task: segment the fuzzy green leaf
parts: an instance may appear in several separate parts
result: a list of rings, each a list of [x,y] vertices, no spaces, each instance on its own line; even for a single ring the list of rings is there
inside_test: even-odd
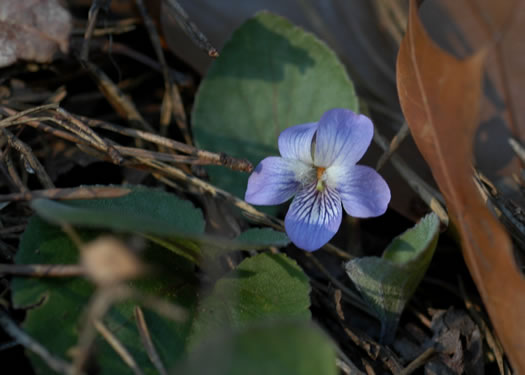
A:
[[[270,155],[278,155],[277,139],[282,130],[294,125],[318,121],[323,113],[329,109],[339,107],[358,110],[358,102],[352,83],[340,61],[332,50],[313,35],[294,25],[285,19],[267,12],[261,12],[238,28],[222,50],[220,56],[214,62],[199,88],[193,111],[193,131],[197,144],[202,148],[248,159],[255,164]],[[209,167],[208,171],[215,184],[243,198],[248,175],[221,167]]]
[[[309,295],[310,289],[308,278],[301,269],[294,261],[282,254],[263,253],[244,260],[234,271],[218,280],[211,293],[199,304],[193,326],[192,344],[202,337],[219,328],[229,327],[234,328],[242,327],[249,323],[265,319],[278,319],[291,318],[310,319],[309,307],[310,303]]]
[[[381,340],[386,343],[392,342],[396,331],[400,316],[406,304],[416,289],[424,275],[430,263],[436,247],[439,235],[439,218],[432,213],[423,218],[420,222],[413,227],[394,239],[381,257],[365,257],[351,260],[346,265],[346,271],[369,306],[373,308],[381,322]]]
[[[335,348],[328,338],[319,328],[304,320],[266,321],[262,323],[252,324],[238,330],[221,330],[208,337],[191,352],[187,361],[174,369],[173,374],[197,375],[205,374],[210,375],[271,375],[334,375],[338,373],[335,363]]]
[[[13,305],[18,308],[32,307],[27,312],[23,327],[29,334],[53,353],[68,360],[68,353],[77,344],[79,329],[84,323],[85,308],[94,291],[94,286],[83,278],[13,278],[11,286]],[[193,272],[192,265],[176,255],[157,247],[149,246],[144,255],[146,259],[165,266],[170,271],[162,274],[162,277],[134,282],[130,284],[146,293],[154,293],[191,310],[196,303],[197,283],[192,276]],[[79,251],[62,230],[45,222],[37,217],[33,217],[21,239],[20,247],[15,259],[17,264],[74,264],[78,262]],[[130,301],[116,304],[106,315],[103,322],[127,348],[146,374],[156,374],[156,370],[150,362],[141,342],[133,316],[133,309],[137,302]],[[179,323],[163,318],[144,308],[145,318],[156,346],[166,366],[173,366],[184,354],[185,340],[190,328],[190,321]],[[96,344],[96,360],[100,368],[100,374],[119,374],[130,373],[129,369],[104,339],[98,337]],[[55,374],[37,356],[29,355],[37,374]],[[96,237],[96,232],[77,231],[84,242]]]
[[[36,199],[31,202],[32,208],[42,217],[48,221],[57,224],[67,223],[84,227],[109,229],[132,232],[147,233],[166,236],[178,234],[193,235],[199,235],[203,233],[205,224],[201,211],[193,206],[191,202],[179,198],[169,193],[143,187],[133,187],[132,192],[124,196],[116,198],[67,201],[55,201],[44,199]]]

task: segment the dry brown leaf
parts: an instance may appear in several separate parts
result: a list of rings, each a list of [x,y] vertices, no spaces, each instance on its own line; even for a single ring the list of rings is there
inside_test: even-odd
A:
[[[72,27],[71,17],[68,11],[61,6],[57,0],[1,0],[0,5],[0,68],[14,63],[19,59],[41,62],[49,62],[58,48],[64,53],[68,51],[69,37]]]
[[[496,1],[492,0],[440,0],[438,1],[425,1],[420,10],[420,15],[425,26],[434,40],[447,51],[459,57],[464,57],[485,46],[492,45],[488,52],[484,67],[484,87],[478,128],[475,137],[474,154],[476,165],[497,187],[499,191],[515,199],[519,199],[519,194],[515,194],[517,188],[510,177],[514,173],[519,173],[521,166],[509,143],[509,137],[513,136],[523,142],[525,141],[525,111],[523,111],[523,88],[525,84],[525,65],[523,61],[525,46],[522,39],[525,32],[525,2],[521,0]]]
[[[441,49],[430,39],[419,20],[417,0],[411,0],[407,33],[402,42],[397,61],[398,91],[403,111],[418,147],[432,170],[435,179],[446,200],[450,215],[461,236],[464,257],[485,304],[495,328],[517,373],[525,373],[525,357],[521,354],[525,349],[525,326],[522,322],[525,312],[525,281],[514,262],[511,243],[503,227],[486,208],[473,182],[472,171],[473,137],[477,129],[485,49],[466,59],[460,60]]]

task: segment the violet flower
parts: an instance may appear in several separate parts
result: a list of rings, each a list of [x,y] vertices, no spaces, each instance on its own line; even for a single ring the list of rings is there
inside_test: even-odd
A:
[[[285,218],[285,229],[290,239],[297,247],[309,251],[317,250],[325,244],[335,235],[342,221],[342,206],[350,216],[362,218],[379,216],[385,212],[391,197],[389,187],[382,177],[372,168],[355,164],[363,157],[373,137],[373,125],[370,119],[346,109],[333,109],[324,113],[319,122],[299,125],[288,128],[281,133],[278,140],[278,145],[281,157],[268,157],[261,161],[249,178],[245,200],[253,205],[275,205],[283,203],[295,195]]]

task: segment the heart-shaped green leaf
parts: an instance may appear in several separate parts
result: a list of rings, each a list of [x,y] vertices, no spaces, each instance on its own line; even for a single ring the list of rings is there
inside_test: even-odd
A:
[[[230,41],[226,43],[219,57],[214,62],[200,86],[195,102],[193,113],[193,131],[197,144],[202,148],[248,159],[253,163],[257,163],[267,156],[278,154],[277,141],[280,132],[293,125],[318,121],[323,113],[329,109],[339,107],[358,110],[358,102],[353,86],[343,66],[333,51],[313,35],[294,25],[282,17],[262,11],[235,31]],[[209,167],[208,171],[215,184],[243,198],[248,175],[220,167]]]
[[[432,213],[423,218],[415,227],[408,230],[393,240],[381,258],[375,257],[365,257],[351,260],[346,265],[346,272],[354,283],[366,302],[373,308],[381,322],[381,340],[386,343],[390,343],[394,338],[401,313],[423,277],[429,265],[435,250],[439,235],[439,218]]]
[[[310,302],[309,296],[310,288],[307,276],[294,261],[282,254],[263,253],[246,259],[231,273],[218,280],[209,296],[202,300],[197,309],[197,315],[193,324],[192,344],[216,329],[226,327],[237,328],[256,321],[266,319],[301,318],[306,320],[310,318],[309,306]]]
[[[172,194],[158,190],[141,187],[133,187],[132,192],[124,196],[116,198],[67,201],[55,201],[44,199],[36,199],[31,202],[31,206],[40,216],[53,223],[58,224],[67,223],[85,227],[111,229],[121,231],[145,233],[167,236],[175,234],[198,235],[203,234],[205,224],[201,211],[193,206],[191,202],[183,200]]]
[[[94,291],[94,286],[83,278],[54,279],[50,278],[13,278],[11,286],[13,305],[18,308],[33,306],[27,312],[23,327],[30,335],[45,346],[50,352],[68,360],[68,353],[77,344],[79,329],[84,323],[84,315],[85,308]],[[163,296],[173,302],[192,310],[196,303],[197,283],[193,275],[193,267],[190,263],[170,252],[152,245],[145,250],[145,257],[165,266],[171,272],[160,277],[130,283],[143,292]],[[62,230],[45,222],[37,217],[33,217],[21,239],[20,247],[16,257],[16,264],[74,264],[78,262],[79,251]],[[159,316],[144,308],[144,314],[152,336],[162,359],[166,366],[172,366],[183,356],[186,337],[189,331],[191,321],[178,323]],[[106,315],[103,322],[127,348],[147,375],[156,373],[142,345],[133,316],[134,301],[116,304]],[[100,368],[100,374],[117,374],[130,373],[129,369],[105,340],[99,337],[96,344],[96,360]],[[30,356],[37,374],[55,374],[36,356]],[[85,242],[96,237],[95,232],[77,231]]]
[[[204,234],[204,221],[201,211],[194,207],[192,203],[181,199],[172,194],[143,187],[133,187],[132,192],[125,196],[117,198],[67,201],[55,201],[44,199],[36,199],[31,202],[31,206],[40,216],[53,223],[58,224],[66,223],[80,227],[97,228],[140,233],[150,240],[197,264],[201,262],[203,258],[214,258],[232,251],[241,250],[257,250],[266,248],[270,246],[286,246],[290,242],[285,233],[275,231],[269,228],[247,230],[233,240]]]
[[[338,373],[335,363],[335,351],[333,345],[324,333],[310,322],[302,320],[293,320],[277,321],[273,320],[249,325],[238,330],[221,330],[208,337],[191,352],[187,361],[174,369],[173,374],[198,375],[204,374],[209,375],[268,375],[334,375]]]

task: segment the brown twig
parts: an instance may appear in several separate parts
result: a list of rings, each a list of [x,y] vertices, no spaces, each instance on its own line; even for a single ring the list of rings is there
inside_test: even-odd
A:
[[[492,351],[496,359],[500,374],[506,375],[509,373],[506,369],[503,347],[497,337],[493,333],[486,321],[478,311],[478,306],[474,303],[466,292],[462,279],[458,276],[459,289],[466,308],[469,314],[476,323],[484,337],[488,346]]]
[[[151,133],[139,130],[127,128],[117,125],[97,120],[79,116],[81,120],[85,121],[87,125],[97,127],[146,141],[168,148],[191,155],[203,160],[202,164],[207,164],[222,165],[234,170],[249,172],[253,171],[253,166],[247,159],[242,159],[234,158],[224,153],[217,153],[198,149],[193,146]]]
[[[334,285],[346,295],[351,302],[353,306],[364,312],[368,315],[375,318],[375,315],[370,309],[363,301],[359,295],[348,288],[341,282],[331,275],[331,273],[326,269],[322,263],[318,261],[314,255],[310,253],[304,253],[308,258],[330,281]]]
[[[13,110],[8,111],[9,109],[5,107],[2,107],[3,110],[6,110],[6,113],[10,114],[9,117],[0,120],[0,128],[12,126],[11,125],[15,122],[23,117],[26,117],[27,115],[52,109],[56,109],[59,105],[55,103],[50,103],[52,104],[48,104],[34,107],[23,111],[17,112]]]
[[[429,347],[422,353],[397,374],[398,375],[409,375],[411,374],[417,369],[426,363],[432,356],[436,354],[436,349],[433,347]]]
[[[382,154],[378,161],[376,165],[376,169],[378,172],[391,157],[410,133],[408,125],[405,121],[400,129],[392,139],[387,150]]]
[[[518,140],[512,137],[509,137],[508,142],[522,163],[525,163],[525,149]]]
[[[137,326],[142,342],[151,361],[159,373],[161,375],[166,375],[168,374],[165,367],[160,358],[151,338],[149,330],[142,310],[139,306],[135,306],[134,311]]]
[[[110,157],[114,164],[119,164],[122,162],[122,158],[114,148],[106,142],[100,137],[88,126],[84,124],[74,116],[70,114],[65,110],[59,107],[56,110],[59,114],[69,120],[73,124],[78,128],[76,129],[72,127],[70,131],[79,136],[83,133],[83,134],[87,135],[91,142],[99,146],[101,150],[107,153]]]
[[[187,144],[192,144],[192,141],[187,124],[187,120],[179,90],[170,77],[169,70],[161,45],[160,39],[155,26],[144,5],[143,0],[135,0],[143,19],[159,62],[162,68],[165,89],[161,107],[160,120],[160,133],[165,136],[171,120],[172,114],[182,134],[184,139]]]
[[[173,11],[173,14],[177,22],[181,28],[186,34],[194,43],[198,47],[207,53],[211,57],[218,57],[219,55],[218,51],[212,46],[208,39],[189,18],[187,14],[180,4],[175,0],[167,0],[162,4],[165,4],[169,9]]]
[[[448,215],[443,207],[444,201],[443,197],[418,176],[399,156],[394,154],[391,157],[390,161],[394,167],[414,191],[429,207],[439,217],[442,224],[447,226],[449,220]],[[385,151],[389,149],[389,144],[387,141],[377,130],[374,133],[374,141]]]
[[[381,56],[376,46],[371,44],[366,38],[366,34],[361,31],[357,22],[348,22],[347,24],[350,30],[355,36],[357,42],[366,52],[372,64],[374,64],[376,70],[382,73],[384,77],[388,79],[391,83],[395,84],[396,75],[393,64],[392,64]],[[341,9],[336,9],[340,8],[342,3],[336,2],[334,3],[336,10],[339,10],[344,15],[344,11]]]
[[[52,370],[62,374],[69,375],[72,367],[69,363],[53,355],[42,345],[18,327],[16,323],[14,322],[3,308],[0,308],[0,324],[5,332],[13,338],[18,343],[26,348],[42,359]]]
[[[84,35],[84,40],[80,54],[80,59],[88,61],[89,49],[89,45],[93,32],[95,28],[98,15],[100,8],[108,8],[111,0],[93,0],[92,6],[90,8],[88,14],[88,23]]]
[[[152,127],[142,116],[137,109],[135,105],[105,73],[96,66],[90,62],[81,60],[82,65],[86,68],[109,103],[119,115],[129,122],[132,127],[140,127],[145,130],[153,133],[155,131]]]
[[[129,352],[120,341],[100,320],[94,321],[94,325],[97,330],[105,339],[108,343],[115,351],[129,368],[132,370],[135,375],[143,375],[143,372],[138,365],[136,361]]]
[[[271,227],[284,232],[284,223],[280,220],[270,215],[265,214],[243,200],[234,196],[228,192],[214,186],[200,179],[185,173],[179,169],[158,161],[148,160],[141,159],[142,163],[156,169],[159,174],[167,175],[179,181],[190,185],[198,189],[199,191],[207,193],[214,197],[223,199],[240,209],[245,217],[254,222]],[[326,244],[322,248],[344,259],[350,259],[351,255],[331,244]]]
[[[163,316],[176,321],[184,321],[187,317],[187,312],[182,308],[159,298],[147,295],[133,289],[123,284],[117,284],[98,289],[92,297],[87,309],[86,321],[78,336],[77,349],[73,361],[73,375],[81,373],[89,356],[95,337],[94,325],[96,321],[102,319],[111,306],[118,302],[129,299],[135,299],[152,309]]]
[[[39,198],[58,200],[94,199],[99,198],[114,198],[126,195],[131,191],[130,189],[118,187],[93,186],[91,187],[65,188],[57,188],[41,190],[36,190],[24,192],[0,195],[0,202],[27,201]]]
[[[102,27],[97,28],[96,25],[92,33],[92,37],[100,37],[108,35],[114,35],[123,34],[132,31],[136,29],[136,25],[140,22],[139,18],[135,18],[131,17],[126,19],[117,20],[114,22],[108,22]],[[76,36],[80,35],[85,36],[87,29],[90,25],[89,15],[88,17],[88,24],[84,27],[74,29],[71,33],[72,36]],[[90,46],[94,45],[93,44],[93,40],[90,39]]]
[[[21,191],[24,192],[28,190],[27,186],[25,186],[16,169],[11,158],[11,153],[9,147],[7,147],[3,154],[3,158],[4,162],[6,165],[9,176],[14,185]]]
[[[354,344],[364,350],[373,361],[379,359],[392,373],[397,374],[402,368],[394,353],[393,353],[386,347],[382,346],[363,334],[358,335],[351,329],[344,324],[345,319],[342,307],[340,306],[341,302],[342,294],[340,290],[336,290],[334,294],[334,300],[339,319],[339,323],[343,327],[344,331]]]
[[[107,41],[99,41],[100,47],[103,52],[109,52],[126,56],[150,68],[151,69],[162,73],[162,66],[158,62],[146,55],[138,51],[132,49],[126,45],[113,41],[111,43]],[[188,75],[169,67],[169,71],[170,77],[174,79],[180,86],[187,86],[192,84],[193,82],[192,78]],[[92,41],[93,44],[96,41]]]
[[[371,2],[374,6],[379,19],[380,24],[382,29],[388,31],[388,33],[392,38],[398,47],[400,45],[403,35],[402,31],[400,30],[396,21],[392,15],[392,13],[390,10],[389,1],[381,0],[375,0]]]
[[[30,147],[13,134],[7,129],[3,128],[0,128],[0,134],[4,135],[7,139],[10,146],[12,147],[20,153],[23,160],[35,173],[41,184],[46,188],[54,188],[54,185],[51,179],[38,159],[34,155]]]
[[[254,168],[248,160],[235,158],[223,153],[216,153],[198,149],[192,146],[150,133],[142,131],[118,126],[101,121],[80,116],[75,116],[59,108],[56,112],[72,124],[54,116],[26,117],[17,116],[15,120],[10,121],[4,126],[12,126],[25,124],[75,143],[77,146],[84,145],[92,147],[109,156],[102,158],[120,166],[123,162],[122,155],[179,163],[184,163],[196,165],[218,165],[241,171],[249,172]],[[141,149],[120,146],[104,140],[91,130],[90,126],[103,128],[121,134],[148,141],[158,145],[178,151],[190,154],[192,156],[184,156],[153,152]],[[65,132],[42,123],[49,120],[70,132]],[[3,108],[4,112],[10,114],[16,113],[13,109]]]
[[[73,264],[0,264],[0,275],[12,275],[28,277],[70,277],[85,276],[86,272],[84,266]]]
[[[523,210],[519,207],[511,200],[505,199],[498,191],[494,184],[484,175],[478,170],[474,169],[473,178],[476,185],[485,203],[496,215],[498,217],[508,230],[521,249],[525,249],[525,223]]]

